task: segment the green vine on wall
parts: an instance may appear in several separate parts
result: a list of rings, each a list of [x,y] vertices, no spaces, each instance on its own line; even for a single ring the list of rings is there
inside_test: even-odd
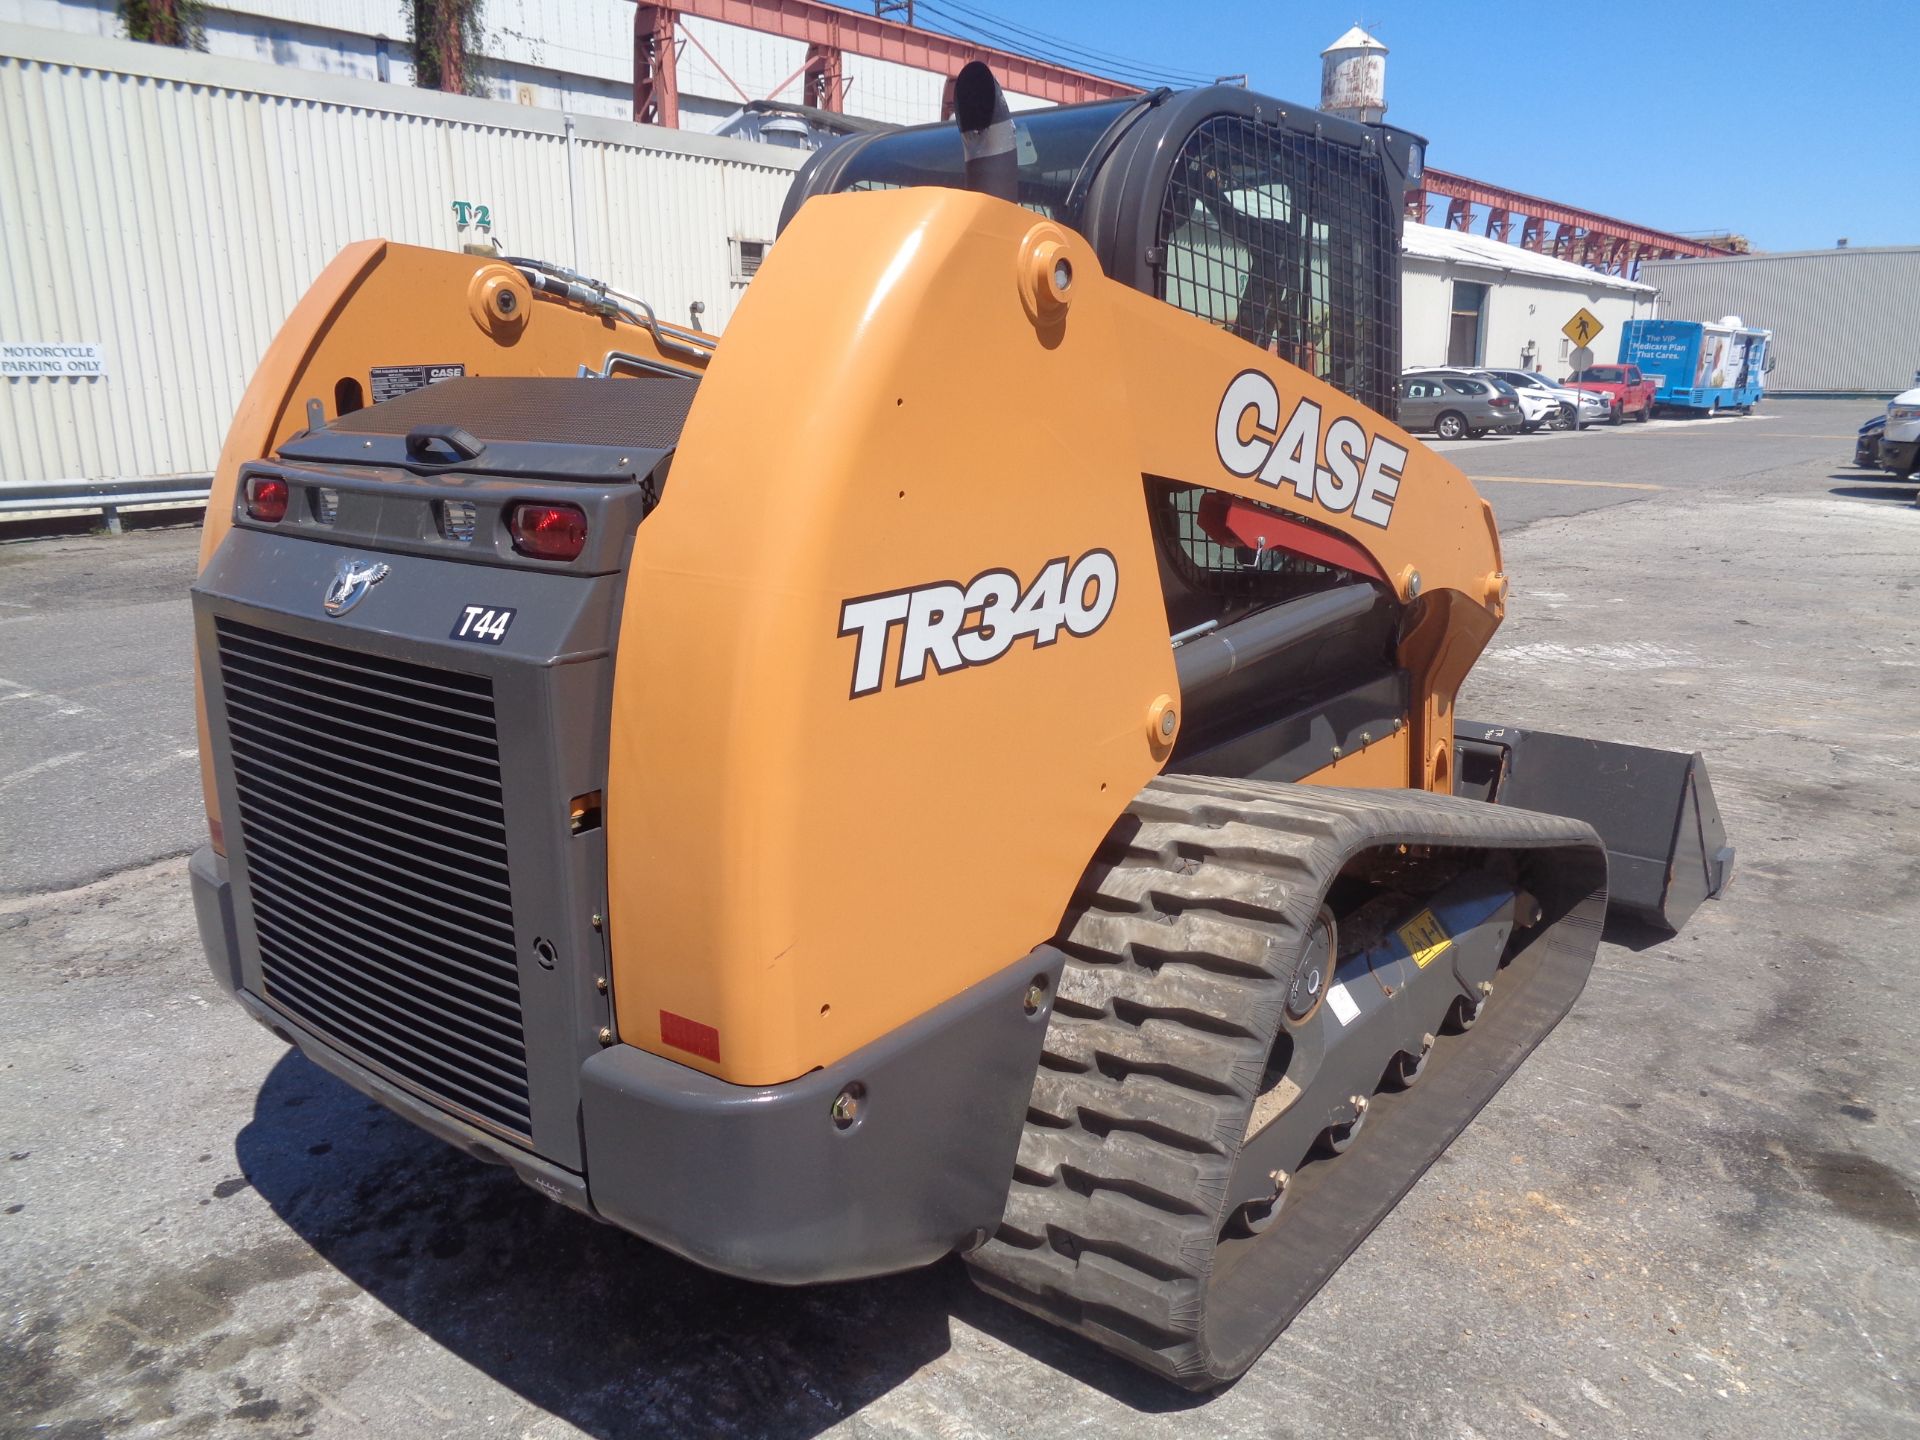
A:
[[[475,96],[483,93],[481,66],[485,58],[482,16],[484,0],[411,0],[409,11],[410,39],[413,51],[416,86]]]
[[[137,41],[200,51],[205,48],[204,30],[205,0],[118,0],[117,12],[130,38]]]

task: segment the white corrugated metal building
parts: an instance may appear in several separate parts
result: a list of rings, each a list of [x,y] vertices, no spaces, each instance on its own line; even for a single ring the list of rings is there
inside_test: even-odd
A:
[[[477,72],[487,99],[628,120],[632,113],[634,0],[487,0],[482,14],[486,57]],[[203,12],[206,53],[410,87],[413,83],[407,0],[208,0]],[[711,131],[750,98],[801,99],[805,42],[682,14],[675,23],[685,42],[677,61],[681,129]],[[890,123],[924,123],[938,120],[944,76],[850,53],[843,60],[846,111]],[[109,38],[126,37],[114,0],[0,0],[0,23],[20,23]],[[1012,109],[1031,108],[1045,101],[1009,92]]]
[[[770,241],[799,152],[751,143],[38,28],[0,25],[0,274],[0,344],[98,345],[105,373],[91,378],[10,375],[0,381],[0,486],[207,473],[249,376],[278,326],[323,266],[347,243],[372,236],[451,248],[475,234],[456,227],[455,201],[489,206],[491,231],[511,251],[565,262],[651,300],[665,318],[685,320],[697,299],[707,328],[723,327],[744,285],[738,241]]]
[[[1654,286],[1607,275],[1485,236],[1409,222],[1403,228],[1402,293],[1403,362],[1407,365],[1477,365],[1535,369],[1558,376],[1566,374],[1574,347],[1562,328],[1584,307],[1605,326],[1591,345],[1597,361],[1613,361],[1624,321],[1652,313]]]
[[[1893,395],[1920,380],[1920,246],[1851,248],[1644,262],[1642,275],[1660,288],[1659,313],[1666,318],[1709,321],[1736,314],[1747,324],[1773,330],[1776,367],[1768,379],[1772,393]]]

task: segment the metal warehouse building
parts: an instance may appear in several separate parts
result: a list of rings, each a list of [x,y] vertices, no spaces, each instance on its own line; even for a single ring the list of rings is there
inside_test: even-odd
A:
[[[1651,314],[1653,286],[1599,272],[1488,237],[1408,221],[1403,230],[1403,363],[1407,365],[1478,365],[1533,369],[1559,376],[1567,373],[1574,345],[1562,329],[1585,307],[1604,327],[1591,345],[1597,360],[1612,361],[1626,320]]]
[[[803,151],[94,37],[0,24],[0,132],[10,140],[0,171],[0,268],[15,280],[0,290],[0,353],[67,348],[95,358],[85,373],[0,377],[0,495],[11,485],[200,475],[210,471],[247,381],[273,334],[326,263],[346,244],[373,236],[447,249],[490,232],[518,252],[568,263],[651,300],[667,318],[686,323],[697,300],[707,329],[723,327],[773,233],[780,205]],[[455,203],[487,209],[489,230],[459,227]]]
[[[1641,277],[1660,289],[1659,312],[1663,317],[1706,321],[1737,314],[1748,324],[1773,330],[1776,367],[1768,381],[1775,394],[1894,394],[1914,384],[1920,368],[1920,245],[1757,254],[1721,258],[1647,261]]]

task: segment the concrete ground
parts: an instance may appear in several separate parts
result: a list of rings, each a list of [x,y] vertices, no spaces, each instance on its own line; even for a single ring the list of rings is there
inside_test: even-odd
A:
[[[1920,515],[1913,487],[1848,469],[1852,430],[1872,405],[1777,401],[1761,417],[1450,445],[1500,513],[1514,589],[1509,617],[1465,697],[1472,715],[1704,752],[1740,861],[1737,885],[1672,940],[1606,945],[1577,1008],[1242,1382],[1209,1400],[1179,1395],[974,1293],[956,1262],[884,1281],[784,1292],[717,1278],[567,1211],[412,1130],[285,1049],[212,991],[198,948],[180,855],[200,834],[185,599],[196,537],[189,529],[0,546],[0,1434],[58,1436],[1043,1436],[1862,1437],[1920,1433],[1920,1120]]]

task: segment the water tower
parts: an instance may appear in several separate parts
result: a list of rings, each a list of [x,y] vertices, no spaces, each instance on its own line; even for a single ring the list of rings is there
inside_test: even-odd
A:
[[[1322,53],[1323,73],[1320,109],[1361,123],[1378,123],[1383,120],[1387,108],[1384,89],[1386,47],[1356,24]]]

